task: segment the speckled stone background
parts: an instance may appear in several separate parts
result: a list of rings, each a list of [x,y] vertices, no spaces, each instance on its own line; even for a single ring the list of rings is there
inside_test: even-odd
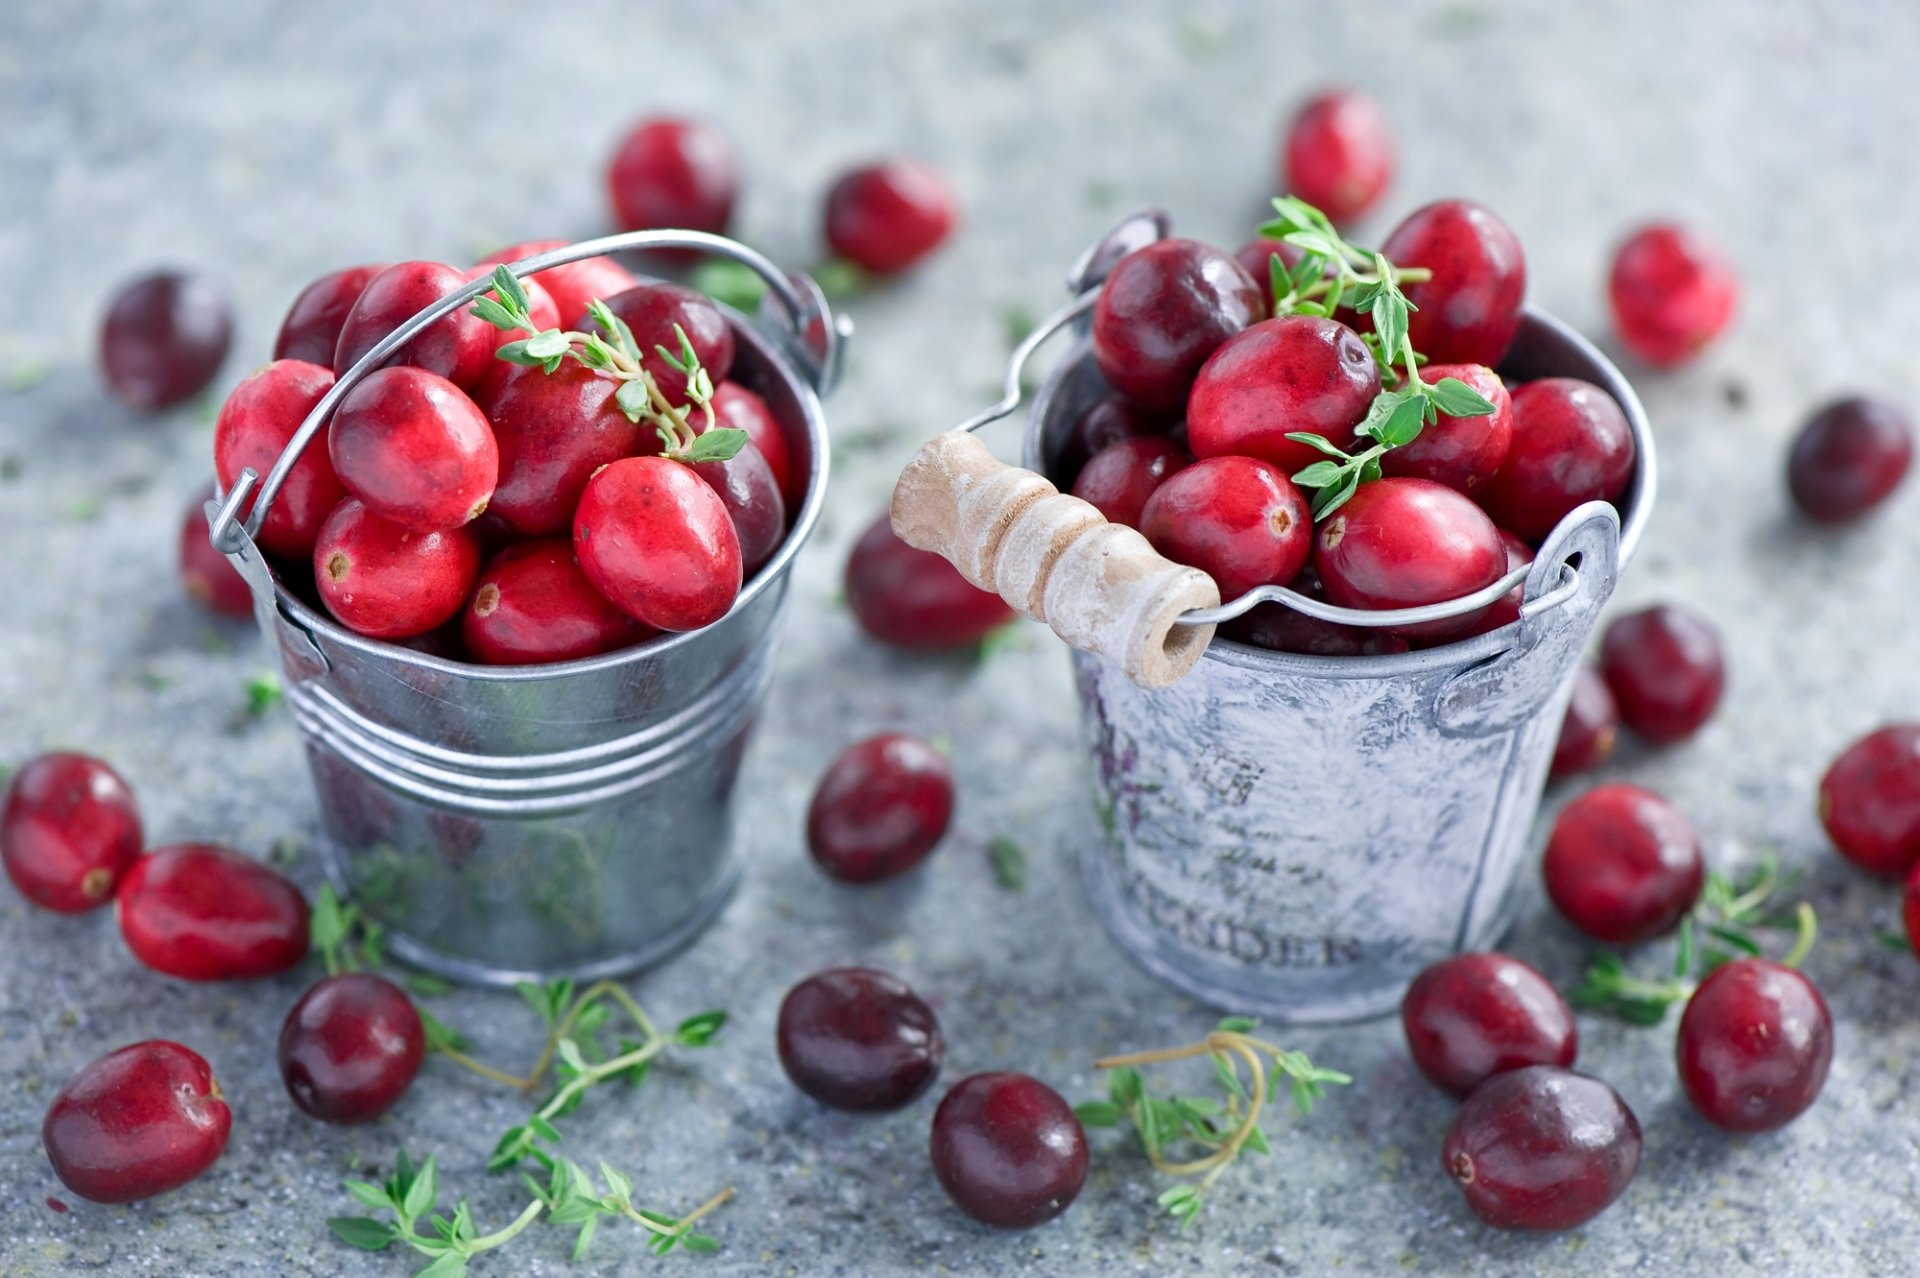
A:
[[[839,166],[897,147],[932,157],[962,192],[966,230],[915,278],[854,304],[862,337],[831,412],[838,456],[828,515],[797,570],[776,687],[741,790],[746,886],[695,950],[633,986],[664,1017],[722,1004],[735,1019],[715,1049],[573,1122],[575,1153],[626,1167],[650,1203],[683,1210],[726,1183],[740,1194],[713,1222],[721,1254],[652,1261],[632,1231],[606,1230],[587,1264],[570,1268],[561,1237],[531,1235],[475,1273],[908,1274],[1748,1273],[1826,1278],[1910,1272],[1920,1244],[1920,1115],[1911,1096],[1920,1044],[1920,969],[1873,941],[1896,922],[1894,889],[1851,872],[1827,849],[1812,813],[1815,779],[1840,746],[1885,718],[1919,714],[1920,491],[1853,533],[1815,534],[1789,516],[1779,474],[1788,433],[1821,397],[1851,389],[1914,397],[1915,49],[1920,13],[1911,3],[1220,2],[843,3],[294,5],[72,1],[11,6],[0,42],[0,546],[0,763],[57,745],[100,752],[133,781],[155,842],[214,837],[262,854],[319,837],[291,722],[246,719],[244,685],[268,660],[248,628],[208,621],[183,599],[172,572],[178,514],[206,472],[213,403],[137,420],[102,395],[90,351],[99,307],[120,276],[168,260],[217,270],[236,293],[240,332],[221,387],[265,357],[283,306],[312,275],[348,261],[472,257],[510,239],[602,231],[601,165],[625,120],[652,107],[703,113],[736,135],[748,178],[738,231],[785,262],[815,258],[818,196]],[[1357,1079],[1310,1120],[1277,1122],[1278,1156],[1236,1170],[1186,1237],[1155,1213],[1156,1180],[1127,1141],[1100,1135],[1085,1195],[1059,1223],[1018,1236],[979,1229],[946,1204],[923,1152],[934,1096],[895,1116],[858,1120],[821,1111],[784,1083],[771,1050],[777,999],[804,972],[852,959],[889,966],[939,1002],[954,1078],[978,1068],[1024,1068],[1083,1098],[1101,1052],[1188,1040],[1211,1018],[1129,967],[1083,905],[1071,852],[1089,830],[1064,654],[1035,626],[985,661],[908,659],[865,642],[837,598],[844,552],[917,442],[975,409],[999,374],[1011,313],[1044,311],[1078,248],[1123,208],[1160,201],[1191,234],[1237,243],[1260,213],[1282,109],[1326,80],[1359,81],[1384,98],[1404,146],[1399,179],[1373,232],[1425,198],[1470,193],[1501,210],[1529,247],[1532,298],[1597,335],[1607,251],[1635,219],[1674,213],[1712,230],[1743,263],[1748,295],[1731,337],[1684,373],[1634,373],[1662,441],[1662,500],[1621,602],[1685,597],[1725,627],[1733,672],[1727,704],[1695,742],[1659,755],[1626,750],[1608,774],[1658,785],[1687,807],[1727,865],[1770,847],[1806,871],[1825,934],[1809,965],[1840,1018],[1834,1073],[1817,1108],[1780,1134],[1733,1139],[1698,1122],[1675,1090],[1670,1033],[1583,1022],[1583,1064],[1621,1088],[1647,1129],[1642,1174],[1614,1210],[1569,1236],[1505,1236],[1475,1225],[1436,1164],[1452,1105],[1417,1079],[1391,1022],[1286,1036]],[[278,1021],[307,978],[194,988],[139,969],[104,913],[76,920],[33,912],[0,893],[0,1275],[329,1276],[409,1274],[409,1259],[349,1252],[323,1230],[350,1169],[382,1169],[398,1146],[436,1153],[485,1226],[504,1223],[525,1200],[481,1163],[515,1101],[437,1062],[393,1115],[366,1129],[322,1129],[287,1104],[272,1062]],[[112,1047],[158,1034],[184,1039],[212,1058],[237,1111],[233,1143],[210,1175],[149,1204],[57,1212],[37,1130],[48,1096],[72,1070]],[[963,800],[946,846],[913,882],[864,894],[830,885],[804,859],[801,813],[827,750],[887,726],[951,741]],[[464,992],[431,1005],[503,1063],[531,1055],[536,1029],[514,996]],[[1510,947],[1570,983],[1582,948],[1535,900]],[[994,834],[1018,839],[1032,862],[1023,894],[997,887],[984,850]]]

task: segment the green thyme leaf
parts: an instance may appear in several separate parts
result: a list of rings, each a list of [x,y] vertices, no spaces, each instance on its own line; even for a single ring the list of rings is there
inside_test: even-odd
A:
[[[491,279],[494,291],[505,304],[523,317],[530,315],[530,297],[520,279],[503,264],[495,267]]]
[[[521,339],[504,344],[495,350],[496,357],[512,364],[528,367],[544,367],[546,360],[528,353],[528,339]]]
[[[246,685],[247,713],[251,718],[260,718],[283,700],[283,691],[279,678],[269,672],[252,677]]]
[[[396,1240],[398,1235],[391,1225],[365,1217],[334,1217],[328,1219],[327,1225],[334,1235],[351,1246],[368,1251],[384,1250]]]
[[[464,1278],[467,1272],[467,1260],[460,1252],[448,1249],[428,1266],[417,1273],[414,1278]]]
[[[497,328],[511,332],[521,327],[516,317],[492,297],[482,295],[474,300],[470,313]]]
[[[1221,1031],[1244,1034],[1249,1033],[1258,1027],[1259,1023],[1256,1019],[1243,1016],[1228,1016],[1219,1021],[1216,1028]]]
[[[996,882],[1002,888],[1016,893],[1024,891],[1027,874],[1026,854],[1019,844],[1003,836],[994,836],[989,842],[988,849],[989,859]]]
[[[757,310],[767,286],[758,273],[744,264],[727,259],[714,258],[702,261],[693,271],[689,282],[691,286],[716,301],[751,315]]]
[[[572,349],[572,338],[563,330],[554,329],[537,333],[524,342],[525,353],[530,357],[544,361],[567,354]]]
[[[716,1010],[701,1013],[683,1020],[674,1033],[680,1042],[690,1047],[701,1047],[709,1044],[727,1022],[727,1012]]]
[[[1409,396],[1398,401],[1387,415],[1374,429],[1374,437],[1387,448],[1400,447],[1412,442],[1421,434],[1424,424],[1424,400],[1418,396]]]
[[[1290,432],[1286,435],[1287,439],[1304,444],[1342,462],[1351,460],[1349,454],[1318,434],[1302,432]]]
[[[437,1169],[435,1159],[431,1155],[423,1161],[415,1178],[404,1194],[402,1210],[405,1217],[417,1219],[433,1210],[437,1197]]]
[[[616,394],[616,404],[630,420],[637,423],[646,418],[651,406],[651,398],[645,383],[638,380],[621,381]]]
[[[1074,1112],[1084,1127],[1109,1128],[1117,1126],[1125,1115],[1120,1106],[1110,1101],[1096,1101],[1082,1102],[1074,1108]]]
[[[1426,386],[1427,394],[1442,413],[1455,418],[1473,417],[1491,415],[1496,407],[1465,382],[1453,377],[1447,377]]]
[[[727,461],[737,455],[751,439],[745,430],[729,428],[718,428],[706,432],[695,439],[692,445],[683,455],[683,459],[691,463]]]

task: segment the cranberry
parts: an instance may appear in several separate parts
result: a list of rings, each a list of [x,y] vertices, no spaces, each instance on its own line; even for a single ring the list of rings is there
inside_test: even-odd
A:
[[[304,960],[309,944],[309,908],[303,896],[288,879],[263,864],[234,851],[208,844],[182,844],[155,850],[135,863],[117,891],[117,911],[122,934],[134,956],[151,969],[182,979],[200,981],[255,978],[284,972]]]
[[[974,587],[943,557],[908,545],[894,534],[888,514],[882,513],[857,541],[849,557],[844,578],[845,595],[856,620],[870,636],[900,648],[940,650],[973,646],[1017,615],[998,595]]]
[[[1198,458],[1240,454],[1270,462],[1289,476],[1323,457],[1315,448],[1286,438],[1289,432],[1317,433],[1339,447],[1348,447],[1380,388],[1379,369],[1370,351],[1353,330],[1330,319],[1292,315],[1256,323],[1222,343],[1197,374],[1187,409],[1188,440]]]
[[[1167,478],[1149,497],[1140,516],[1140,530],[1163,556],[1205,571],[1214,578],[1223,599],[1231,600],[1263,584],[1286,584],[1302,569],[1312,549],[1313,525],[1306,499],[1279,468],[1243,455],[1205,458]]]
[[[1526,261],[1519,240],[1502,220],[1479,204],[1457,199],[1434,202],[1411,213],[1390,235],[1380,251],[1398,267],[1430,269],[1430,280],[1404,285],[1405,296],[1417,309],[1409,317],[1409,334],[1414,348],[1438,364],[1474,363],[1496,368],[1519,330],[1526,283]]]
[[[1704,883],[1705,867],[1699,838],[1685,815],[1659,795],[1630,784],[1609,784],[1594,789],[1567,804],[1555,822],[1541,863],[1546,892],[1563,917],[1586,935],[1609,944],[1633,944],[1669,933],[1696,903]]]
[[[330,425],[328,447],[334,470],[347,489],[375,514],[418,533],[461,526],[484,512],[493,494],[499,473],[499,450],[490,424],[477,405],[450,380],[416,367],[399,366],[378,370],[353,387],[340,404]]]
[[[1484,634],[1519,621],[1524,602],[1525,585],[1523,581],[1485,610],[1476,621],[1452,637],[1462,638]],[[1510,532],[1499,530],[1498,534],[1505,552],[1503,575],[1531,564],[1535,558],[1533,548]]]
[[[1168,436],[1169,422],[1121,395],[1111,393],[1098,398],[1072,422],[1061,445],[1057,477],[1067,488],[1076,482],[1080,472],[1091,458],[1113,444],[1130,439]]]
[[[1430,365],[1421,369],[1422,380],[1431,385],[1449,377],[1461,381],[1494,405],[1493,414],[1471,417],[1453,417],[1441,412],[1413,441],[1388,451],[1382,459],[1382,468],[1387,475],[1426,478],[1471,495],[1496,474],[1508,454],[1513,438],[1513,402],[1500,376],[1488,367],[1473,364]]]
[[[711,403],[715,418],[712,429],[744,429],[773,474],[789,514],[796,513],[804,502],[809,477],[805,469],[794,465],[785,434],[763,398],[735,382],[721,382],[716,388]],[[690,423],[703,434],[707,428],[704,414],[695,414]]]
[[[1456,1097],[1465,1097],[1492,1075],[1532,1065],[1572,1066],[1577,1054],[1578,1036],[1571,1010],[1556,989],[1538,971],[1523,962],[1499,953],[1464,953],[1427,967],[1411,984],[1401,1004],[1402,1025],[1414,1063],[1432,1083]]]
[[[1815,985],[1801,972],[1763,958],[1741,958],[1718,967],[1703,980],[1686,1005],[1677,1034],[1676,1053],[1680,1082],[1692,1106],[1711,1123],[1729,1130],[1748,1132],[1777,1129],[1800,1115],[1816,1100],[1825,1082],[1834,1052],[1831,1012]]]
[[[1070,1107],[1055,1091],[1030,1076],[1008,1072],[974,1074],[956,1083],[941,1102],[932,1122],[930,1153],[936,1176],[956,1205],[979,1222],[1004,1229],[1027,1229],[1057,1217],[1071,1205],[1085,1182],[1090,1156],[1082,1127]]]
[[[725,503],[689,466],[660,456],[618,460],[593,475],[584,489],[575,518],[573,535],[577,559],[594,587],[637,620],[662,631],[689,631],[708,625],[726,614],[737,596],[743,579],[741,546]]]
[[[1858,518],[1885,500],[1901,483],[1909,468],[1913,448],[1911,424],[1897,408],[1883,402],[1854,396],[1829,403],[1808,420],[1794,440],[1787,464],[1787,483],[1794,502],[1809,518],[1822,523],[1844,523]]]
[[[631,422],[616,404],[617,382],[569,359],[551,374],[538,367],[503,365],[506,371],[484,389],[481,406],[491,424],[499,455],[499,476],[487,513],[500,517],[513,532],[528,536],[549,536],[569,532],[581,494],[593,473],[611,462],[642,452],[659,452],[660,442],[652,428]]]
[[[784,998],[778,1016],[777,1043],[781,1065],[796,1087],[825,1106],[857,1112],[891,1111],[906,1106],[928,1090],[939,1070],[945,1050],[937,1019],[927,1004],[904,983],[889,974],[872,969],[850,968],[822,971],[795,985]]]
[[[643,284],[606,300],[607,308],[631,329],[645,369],[651,373],[663,394],[676,405],[687,402],[685,375],[661,358],[660,347],[678,359],[683,354],[675,326],[685,333],[700,362],[716,386],[728,375],[734,360],[735,340],[732,328],[717,306],[701,292],[671,283]],[[597,331],[597,326],[584,317],[579,326],[584,331]]]
[[[1072,494],[1092,504],[1108,521],[1138,528],[1145,503],[1165,479],[1183,469],[1189,460],[1186,449],[1166,436],[1146,436],[1119,441],[1100,451],[1080,472],[1072,487]]]
[[[612,258],[596,257],[549,268],[526,278],[522,283],[538,283],[553,301],[556,315],[563,318],[586,314],[589,302],[596,299],[607,299],[634,287],[639,280]],[[525,242],[508,246],[477,264],[475,270],[503,265],[567,246],[565,239]]]
[[[1920,864],[1909,874],[1904,885],[1902,904],[1902,919],[1910,947],[1920,956]]]
[[[1544,539],[1574,507],[1591,500],[1617,501],[1635,472],[1636,450],[1631,429],[1617,402],[1598,386],[1572,378],[1548,378],[1523,385],[1511,394],[1512,438],[1505,460],[1479,493],[1479,500],[1500,525],[1532,540]]]
[[[1920,724],[1895,724],[1879,728],[1850,745],[1830,766],[1819,784],[1819,814],[1826,831],[1844,857],[1872,873],[1894,879],[1906,874],[1920,861]]]
[[[333,361],[335,373],[344,373],[360,361],[374,346],[423,310],[468,284],[466,273],[448,265],[427,261],[407,261],[388,267],[370,280],[344,320]],[[388,362],[416,367],[440,375],[466,390],[474,388],[491,367],[502,334],[462,306],[401,345]]]
[[[826,241],[834,253],[875,274],[892,274],[912,266],[939,247],[952,232],[958,216],[956,198],[938,170],[922,161],[898,156],[859,168],[841,176],[831,187],[826,198],[824,228]]]
[[[142,827],[134,796],[125,781],[105,762],[77,753],[50,753],[34,757],[20,767],[0,796],[0,862],[17,890],[37,906],[64,913],[84,912],[105,905],[142,851]]]
[[[1461,1187],[1471,1209],[1486,1224],[1502,1229],[1565,1230],[1584,1224],[1618,1199],[1633,1179],[1641,1157],[1642,1141],[1639,1121],[1612,1087],[1596,1078],[1543,1063],[1494,1075],[1472,1092],[1456,1116],[1443,1145],[1443,1168]]]
[[[725,233],[740,185],[733,143],[718,128],[702,122],[672,117],[655,117],[642,120],[623,138],[611,162],[606,180],[616,221],[624,230],[683,229]]]
[[[295,1105],[310,1116],[326,1122],[345,1124],[368,1122],[389,1111],[407,1091],[426,1058],[426,1040],[421,1020],[410,998],[392,983],[372,973],[352,972],[330,976],[313,985],[290,1010],[280,1030],[277,1052],[282,1078]]]
[[[1718,705],[1725,685],[1725,668],[1719,631],[1701,615],[1679,605],[1663,605],[1618,617],[1606,630],[1600,650],[1600,667],[1626,725],[1652,743],[1667,744],[1690,737],[1711,717]]]
[[[478,539],[464,527],[417,534],[374,514],[355,498],[342,502],[322,528],[314,550],[313,565],[319,597],[335,618],[360,634],[379,639],[406,639],[434,630],[454,616],[469,597],[481,563]]]
[[[1109,384],[1147,408],[1170,415],[1183,411],[1200,368],[1227,339],[1264,317],[1268,307],[1266,294],[1231,257],[1189,239],[1164,239],[1139,249],[1120,260],[1106,279],[1093,311],[1092,340],[1097,363]]]
[[[1234,258],[1257,285],[1270,290],[1272,275],[1271,259],[1279,257],[1283,269],[1290,269],[1304,256],[1304,250],[1280,240],[1258,236],[1235,251]]]
[[[102,326],[99,351],[103,374],[112,393],[135,410],[153,411],[189,400],[209,385],[227,356],[232,336],[231,304],[224,289],[207,275],[164,270],[137,278],[122,286],[111,301]]]
[[[1388,478],[1360,485],[1354,496],[1320,525],[1312,550],[1329,598],[1343,608],[1394,609],[1443,602],[1484,589],[1503,576],[1508,555],[1498,529],[1471,501],[1450,488],[1422,479]],[[1483,610],[1444,620],[1389,628],[1406,638],[1444,638],[1469,632],[1484,614]]]
[[[461,616],[464,647],[474,660],[488,664],[521,665],[577,660],[624,648],[645,639],[652,633],[601,596],[575,562],[571,540],[555,537],[509,546],[493,558],[481,573],[474,594]]]
[[[772,558],[784,539],[787,519],[785,506],[778,483],[763,456],[749,441],[730,460],[695,463],[692,468],[720,497],[735,530],[739,546],[743,576],[749,577]]]
[[[58,1178],[75,1194],[98,1203],[124,1203],[152,1197],[187,1184],[208,1170],[225,1150],[232,1116],[207,1061],[175,1041],[155,1040],[124,1047],[95,1060],[72,1077],[55,1096],[42,1126],[42,1142]]]
[[[1610,756],[1617,742],[1619,715],[1613,695],[1596,669],[1583,663],[1575,674],[1572,693],[1556,745],[1550,775],[1554,780],[1599,767]]]
[[[1320,209],[1336,223],[1358,218],[1376,204],[1392,177],[1395,160],[1393,141],[1384,110],[1372,97],[1352,89],[1326,91],[1308,100],[1290,122],[1285,137],[1280,175],[1285,190]]]
[[[316,279],[300,292],[283,321],[275,342],[273,356],[275,360],[290,359],[330,367],[337,349],[340,332],[352,307],[372,279],[386,269],[384,265],[360,265],[331,272]]]
[[[211,545],[209,522],[203,504],[214,494],[210,486],[192,501],[185,512],[178,543],[180,575],[185,592],[198,603],[212,612],[235,617],[252,616],[252,596],[246,581],[228,559]]]
[[[1382,631],[1325,621],[1296,611],[1282,603],[1265,603],[1222,625],[1222,633],[1233,640],[1274,651],[1333,657],[1390,655],[1407,652],[1410,646],[1404,638]],[[1289,589],[1324,601],[1326,592],[1317,571],[1309,562],[1289,584]]]
[[[814,859],[826,873],[842,882],[864,884],[887,880],[910,870],[929,855],[949,827],[954,805],[954,780],[948,760],[924,740],[894,732],[873,737],[849,746],[831,763],[817,787],[808,813],[807,838]]]
[[[1727,327],[1737,303],[1740,289],[1736,269],[1717,247],[1693,231],[1662,222],[1639,229],[1615,253],[1609,279],[1609,297],[1617,329],[1624,343],[1645,361],[1658,367],[1668,367],[1688,361]]]
[[[239,383],[222,406],[215,425],[214,450],[215,471],[222,491],[231,491],[242,470],[252,468],[263,480],[307,416],[334,384],[334,372],[320,364],[286,358],[264,366]],[[346,494],[324,446],[309,445],[295,462],[260,528],[258,544],[269,553],[292,559],[308,558],[322,524]]]

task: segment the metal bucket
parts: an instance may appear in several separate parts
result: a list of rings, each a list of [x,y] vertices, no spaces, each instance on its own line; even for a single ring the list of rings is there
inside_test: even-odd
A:
[[[833,315],[811,279],[783,274],[760,255],[722,237],[690,232],[639,232],[586,242],[511,264],[516,276],[626,248],[692,248],[740,261],[763,276],[769,288],[756,322],[727,309],[738,352],[731,378],[763,395],[810,479],[785,543],[744,587],[729,614],[706,628],[584,660],[524,668],[469,665],[360,636],[336,623],[275,578],[252,540],[281,481],[347,391],[412,334],[490,287],[484,278],[419,314],[344,374],[305,422],[242,519],[258,477],[245,471],[225,498],[208,506],[214,540],[249,581],[261,627],[279,653],[291,709],[304,741],[326,830],[328,877],[386,929],[391,948],[410,962],[461,980],[493,984],[615,974],[650,964],[696,936],[723,903],[738,875],[732,840],[732,790],[768,678],[791,563],[819,518],[827,475],[827,439],[819,399],[834,382],[849,323]]]

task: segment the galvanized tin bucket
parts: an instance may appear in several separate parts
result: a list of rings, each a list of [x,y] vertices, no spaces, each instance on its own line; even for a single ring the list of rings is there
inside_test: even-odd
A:
[[[581,243],[511,264],[516,276],[626,248],[691,248],[732,258],[759,272],[769,287],[756,322],[728,310],[738,350],[732,378],[763,395],[810,479],[785,544],[744,587],[728,615],[698,632],[668,635],[592,659],[530,667],[473,666],[367,638],[342,627],[275,578],[252,540],[283,478],[347,392],[413,333],[490,287],[484,278],[421,313],[337,379],[263,483],[249,470],[209,512],[213,538],[253,587],[257,618],[284,668],[288,702],[304,741],[326,830],[328,876],[386,929],[391,949],[409,961],[457,979],[490,984],[614,974],[649,964],[693,938],[721,906],[738,875],[732,844],[731,792],[767,683],[791,563],[819,518],[827,476],[827,437],[819,400],[835,380],[850,324],[831,313],[817,286],[728,239],[693,232],[639,232]]]

